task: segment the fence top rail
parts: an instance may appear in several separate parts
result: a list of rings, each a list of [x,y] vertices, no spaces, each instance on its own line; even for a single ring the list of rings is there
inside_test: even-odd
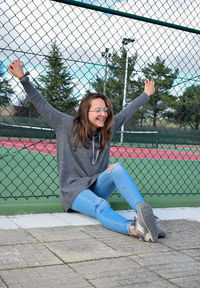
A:
[[[120,16],[137,20],[162,26],[179,30],[196,34],[200,34],[200,30],[175,24],[158,20],[141,16],[112,9],[96,5],[85,3],[77,1],[67,0],[51,0],[53,1],[80,7],[85,8],[92,10],[98,11],[110,14]]]
[[[120,132],[122,131],[118,131],[115,133],[121,133],[136,134],[157,134],[160,132],[156,131],[126,131]]]
[[[51,128],[43,127],[36,127],[25,125],[19,125],[13,124],[1,123],[0,126],[12,127],[19,128],[24,128],[33,130],[35,129],[39,130],[43,130],[52,131],[52,130]]]

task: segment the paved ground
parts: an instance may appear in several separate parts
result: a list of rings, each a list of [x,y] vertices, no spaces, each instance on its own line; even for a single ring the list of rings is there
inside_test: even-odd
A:
[[[53,226],[57,224],[52,222],[52,227],[43,227],[42,223],[38,223],[42,218],[36,215],[35,228],[26,228],[30,225],[21,224],[19,216],[13,216],[8,218],[0,217],[0,222],[5,221],[10,221],[14,217],[16,226],[10,227],[8,229],[1,227],[0,232],[0,288],[47,288],[68,288],[87,288],[91,287],[104,288],[114,287],[153,288],[162,288],[183,287],[185,288],[200,287],[200,222],[192,220],[175,219],[171,220],[161,220],[161,222],[166,228],[168,232],[166,239],[160,239],[157,244],[148,243],[123,235],[108,230],[94,222],[89,225],[90,218],[86,219],[82,226],[74,226],[72,222],[67,225]],[[30,215],[26,217],[26,221],[34,216]],[[81,217],[78,215],[70,215],[71,219],[74,217]],[[64,217],[61,213],[60,218]]]

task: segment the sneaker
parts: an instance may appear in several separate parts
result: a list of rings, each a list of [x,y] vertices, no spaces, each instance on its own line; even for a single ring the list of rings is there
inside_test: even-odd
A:
[[[145,202],[142,202],[137,205],[137,212],[138,218],[135,225],[135,230],[140,236],[144,241],[151,242],[156,242],[158,239],[158,233],[157,226],[155,222],[155,218],[153,214],[152,208]]]
[[[157,228],[158,234],[158,238],[165,238],[166,236],[166,231],[164,227],[160,224],[158,223],[159,219],[158,217],[154,215],[155,223]]]

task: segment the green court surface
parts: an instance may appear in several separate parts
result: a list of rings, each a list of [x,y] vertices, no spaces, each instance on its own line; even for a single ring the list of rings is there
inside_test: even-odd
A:
[[[199,178],[200,168],[199,161],[193,161],[191,166],[191,161],[179,160],[166,160],[158,159],[160,160],[150,159],[124,159],[118,159],[128,171],[139,189],[145,201],[151,204],[151,206],[155,208],[178,207],[200,207],[200,187]],[[115,196],[111,198],[112,205],[117,209],[127,209],[129,207],[123,199],[122,197]],[[115,159],[111,159],[111,162],[115,162]]]
[[[53,155],[11,148],[1,147],[0,168],[0,194],[0,215],[5,215],[33,213],[45,213],[62,212],[64,211],[60,204],[58,197],[59,193],[58,186],[58,182],[56,156]],[[121,161],[131,175],[146,201],[154,207],[194,207],[200,206],[200,189],[198,180],[200,169],[199,161],[141,159],[128,159],[118,158],[117,161]],[[126,209],[130,208],[124,200],[115,193],[109,200],[113,209]],[[111,157],[111,163],[116,162],[116,160]],[[9,194],[6,188],[9,186]]]

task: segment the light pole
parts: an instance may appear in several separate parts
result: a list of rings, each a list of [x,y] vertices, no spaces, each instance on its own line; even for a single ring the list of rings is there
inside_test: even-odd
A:
[[[104,83],[104,87],[103,94],[106,95],[106,88],[107,74],[107,70],[108,58],[112,57],[111,56],[111,53],[109,53],[109,49],[107,48],[105,48],[105,52],[102,52],[102,57],[106,58],[105,59],[105,70]]]
[[[126,51],[126,63],[125,68],[124,85],[123,102],[122,106],[123,110],[126,104],[127,85],[128,68],[128,48]],[[135,40],[136,39],[124,38],[123,39],[122,43],[124,46],[130,44],[128,43],[133,43]],[[124,123],[121,127],[121,133],[120,142],[121,146],[123,144],[124,128]]]

